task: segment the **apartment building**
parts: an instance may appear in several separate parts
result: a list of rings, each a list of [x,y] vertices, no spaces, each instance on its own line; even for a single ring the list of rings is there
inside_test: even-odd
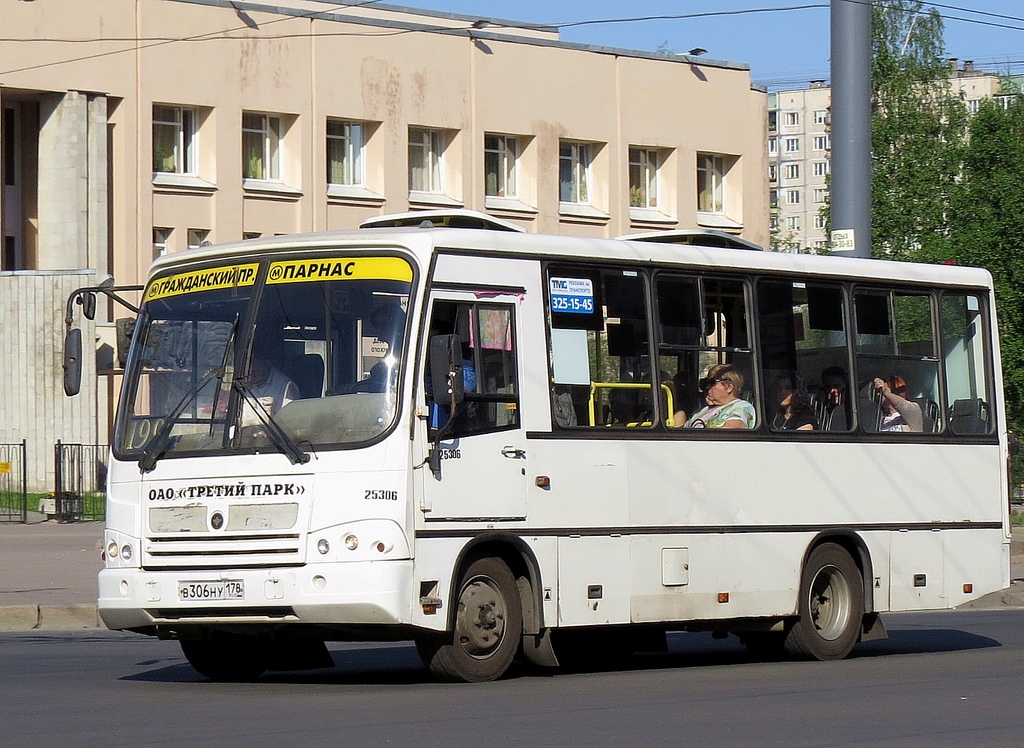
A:
[[[831,153],[830,122],[831,89],[823,80],[815,80],[806,88],[768,93],[768,128],[766,137],[768,164],[771,246],[774,250],[791,252],[822,251],[828,247],[825,218],[822,211],[829,201],[828,179]],[[964,61],[962,68],[957,59],[950,59],[949,84],[953,92],[962,98],[970,112],[976,112],[981,101],[999,95],[1000,78],[997,74],[977,70],[972,61]]]
[[[821,80],[811,82],[810,88],[770,93],[767,142],[770,218],[772,237],[771,245],[774,250],[798,252],[808,248],[823,249],[827,246],[822,209],[828,202],[827,177],[830,171],[829,111],[831,89]]]
[[[30,436],[39,455],[56,439],[103,442],[118,383],[112,309],[102,309],[96,327],[97,379],[71,407],[60,392],[61,294],[109,272],[120,285],[141,283],[153,257],[202,245],[277,234],[355,227],[367,217],[410,210],[463,207],[487,212],[533,231],[607,237],[647,230],[700,226],[727,231],[764,246],[769,239],[764,133],[767,95],[752,86],[746,64],[561,42],[556,28],[376,4],[341,4],[319,0],[76,0],[74,7],[51,0],[0,0],[4,31],[0,46],[0,155],[5,183],[0,198],[0,304],[23,310],[41,326],[26,340],[0,330],[0,348],[13,356],[18,403],[0,398],[0,444]],[[42,456],[36,471],[49,472],[49,457]]]

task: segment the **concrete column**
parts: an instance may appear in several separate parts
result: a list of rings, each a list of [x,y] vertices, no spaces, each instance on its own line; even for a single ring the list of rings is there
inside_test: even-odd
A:
[[[107,124],[107,98],[102,95],[89,95],[87,109],[88,118],[87,143],[88,169],[87,178],[88,261],[85,266],[96,270],[99,277],[109,273],[109,192],[108,185],[109,163]]]
[[[88,97],[74,90],[64,94],[46,94],[41,97],[40,110],[38,193],[39,232],[37,266],[41,270],[83,269],[89,267],[89,245],[88,236],[89,216],[88,123]]]

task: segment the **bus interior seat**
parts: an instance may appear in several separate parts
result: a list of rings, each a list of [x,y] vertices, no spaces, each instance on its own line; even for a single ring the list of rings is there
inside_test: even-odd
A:
[[[988,406],[984,400],[976,398],[974,399],[961,399],[953,401],[950,411],[950,422],[952,430],[958,434],[983,434],[988,432]]]
[[[929,398],[918,398],[913,400],[920,406],[922,415],[923,433],[936,433],[941,430],[942,425],[940,415],[940,409],[937,403]]]
[[[323,397],[324,369],[324,362],[322,357],[314,353],[307,353],[289,357],[284,364],[284,371],[293,381],[299,390],[301,400],[302,399]]]

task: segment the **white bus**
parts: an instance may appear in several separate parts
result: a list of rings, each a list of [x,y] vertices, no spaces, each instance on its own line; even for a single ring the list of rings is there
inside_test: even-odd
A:
[[[664,645],[666,631],[707,631],[737,635],[750,650],[816,659],[843,658],[860,641],[883,636],[882,612],[954,607],[1009,585],[1008,447],[991,277],[980,269],[748,251],[746,244],[651,236],[642,241],[535,235],[464,216],[407,226],[399,219],[352,231],[256,240],[167,256],[152,266],[127,358],[108,475],[104,567],[99,576],[99,613],[108,627],[178,640],[190,664],[210,679],[253,679],[266,670],[331,665],[325,641],[414,639],[427,667],[442,680],[498,679],[516,658],[547,667]],[[754,413],[745,428],[692,428],[715,420],[699,412],[721,384]],[[804,430],[786,426],[796,412]]]

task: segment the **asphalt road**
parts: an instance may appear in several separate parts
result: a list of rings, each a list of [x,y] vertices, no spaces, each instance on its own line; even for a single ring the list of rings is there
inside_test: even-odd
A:
[[[674,635],[668,655],[639,655],[626,668],[588,673],[538,675],[521,672],[494,684],[450,685],[432,683],[409,644],[334,645],[335,669],[270,675],[253,684],[219,684],[205,681],[188,666],[175,643],[104,631],[0,633],[0,725],[4,745],[32,748],[36,746],[103,747],[122,744],[147,747],[248,746],[779,746],[1016,746],[1024,743],[1021,727],[1021,674],[1024,663],[1024,609],[888,615],[889,640],[859,645],[851,659],[832,663],[755,662],[733,638],[718,642],[705,635]]]

